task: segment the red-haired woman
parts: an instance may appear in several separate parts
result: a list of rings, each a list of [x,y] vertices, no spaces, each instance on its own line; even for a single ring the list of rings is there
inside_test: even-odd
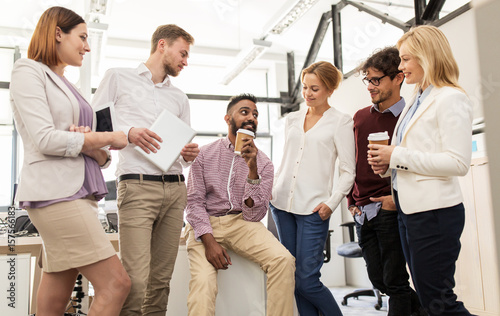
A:
[[[100,169],[110,163],[109,151],[101,148],[108,146],[117,149],[127,146],[127,140],[123,132],[92,132],[95,121],[91,107],[72,84],[63,76],[66,65],[81,66],[84,54],[90,51],[87,28],[83,19],[73,11],[60,7],[52,7],[44,12],[37,25],[28,49],[28,59],[19,59],[14,66],[10,87],[12,108],[17,129],[23,141],[24,157],[16,199],[22,208],[26,208],[32,221],[41,235],[44,247],[42,279],[38,291],[37,316],[62,315],[69,301],[78,273],[82,274],[94,285],[95,297],[88,315],[118,315],[130,288],[130,279],[121,264],[97,217],[97,201],[108,193]]]

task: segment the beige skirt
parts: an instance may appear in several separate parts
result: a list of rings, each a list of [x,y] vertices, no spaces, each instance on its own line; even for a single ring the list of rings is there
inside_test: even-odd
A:
[[[28,213],[31,220],[39,232],[43,242],[42,265],[44,272],[56,272],[63,271],[88,265],[108,258],[116,254],[115,250],[105,233],[103,228],[97,217],[97,201],[88,199],[79,199],[73,201],[61,202],[41,208],[28,208]]]

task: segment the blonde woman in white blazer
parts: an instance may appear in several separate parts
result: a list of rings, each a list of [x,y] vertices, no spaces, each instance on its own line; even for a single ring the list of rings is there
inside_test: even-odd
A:
[[[110,160],[109,151],[100,148],[109,145],[117,149],[126,147],[127,141],[124,132],[92,133],[95,116],[90,106],[76,89],[63,75],[66,65],[81,66],[84,54],[90,50],[87,40],[88,33],[84,20],[73,11],[60,7],[53,7],[44,12],[37,25],[28,49],[28,59],[20,59],[14,65],[10,86],[11,102],[15,123],[24,145],[24,158],[16,200],[22,208],[26,208],[32,221],[42,237],[44,248],[42,259],[43,271],[37,299],[37,316],[52,315],[62,315],[66,310],[78,273],[82,273],[95,287],[95,299],[87,315],[118,315],[130,288],[130,280],[105,234],[97,217],[97,203],[107,192],[100,168],[106,166]]]
[[[456,316],[471,315],[453,292],[455,265],[460,249],[460,238],[465,222],[465,214],[462,195],[457,178],[466,174],[469,168],[471,158],[472,114],[472,103],[458,84],[459,70],[446,37],[440,30],[432,26],[419,26],[404,34],[397,44],[400,53],[401,61],[399,68],[405,75],[407,84],[416,84],[416,96],[413,101],[409,102],[400,117],[390,146],[376,145],[369,145],[369,161],[375,173],[386,176],[391,175],[393,194],[399,214],[399,225],[403,249],[417,293],[423,306],[430,315],[451,315]]]

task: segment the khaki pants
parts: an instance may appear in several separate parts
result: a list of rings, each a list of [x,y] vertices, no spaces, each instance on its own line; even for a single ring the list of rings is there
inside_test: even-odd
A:
[[[119,211],[119,237],[121,260],[132,282],[131,291],[125,302],[120,315],[124,316],[135,315],[165,315],[170,289],[170,282],[178,250],[180,234],[183,224],[183,212],[186,205],[186,187],[183,182],[167,183],[152,181],[130,180],[119,181],[117,202]]]
[[[295,259],[261,222],[250,222],[243,220],[242,214],[217,217],[210,217],[213,233],[216,240],[223,248],[230,249],[239,255],[258,264],[267,275],[267,316],[288,316],[293,315],[294,299],[294,285]],[[189,285],[188,308],[190,316],[213,316],[215,312],[215,303],[217,292],[217,270],[206,260],[204,244],[194,239],[194,231],[188,224],[187,231],[187,246],[191,277]]]

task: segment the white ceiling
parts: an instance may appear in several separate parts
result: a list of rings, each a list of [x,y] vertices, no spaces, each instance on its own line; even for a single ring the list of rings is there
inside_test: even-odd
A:
[[[199,64],[226,65],[233,63],[237,55],[252,46],[252,39],[258,39],[266,36],[267,28],[276,21],[277,17],[291,7],[298,0],[107,0],[107,12],[100,22],[108,24],[106,53],[115,57],[124,57],[144,60],[148,57],[150,37],[158,25],[173,23],[182,27],[196,38],[189,62],[193,65]],[[395,44],[396,40],[402,35],[402,31],[352,7],[348,6],[342,10],[342,35],[345,72],[349,71],[376,48]],[[65,6],[84,16],[91,0],[0,0],[0,46],[19,46],[26,48],[37,20],[46,8],[56,5]],[[319,0],[306,14],[281,35],[268,35],[265,39],[272,42],[272,46],[260,60],[254,63],[253,67],[266,67],[270,63],[286,63],[286,53],[293,50],[299,70],[306,56],[322,14],[330,10],[332,4],[336,4],[340,0]],[[366,4],[403,21],[407,21],[414,15],[413,0],[399,0],[389,1],[365,0]],[[330,27],[319,52],[318,59],[333,61],[333,47],[332,32]],[[468,0],[446,1],[443,11],[449,12],[466,3]]]

